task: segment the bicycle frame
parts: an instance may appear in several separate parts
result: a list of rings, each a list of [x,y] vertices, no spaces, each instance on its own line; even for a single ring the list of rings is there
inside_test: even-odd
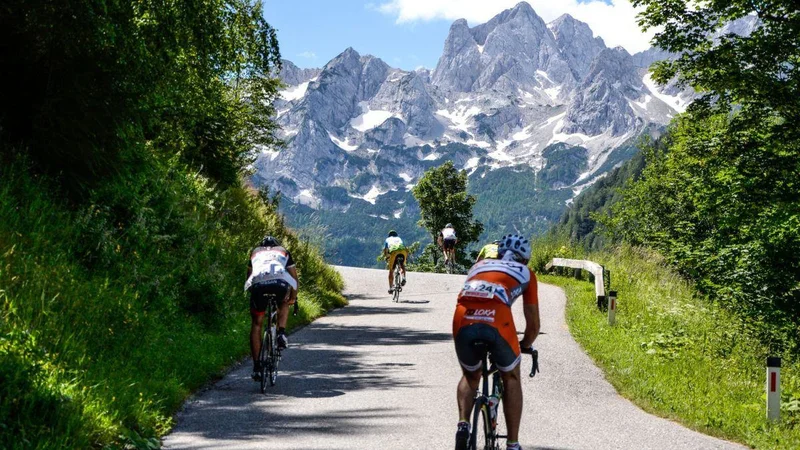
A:
[[[503,388],[501,376],[498,369],[491,361],[491,357],[490,352],[486,351],[483,358],[482,367],[481,388],[477,390],[475,395],[472,430],[469,442],[469,449],[474,450],[479,449],[477,440],[480,427],[478,425],[479,415],[483,418],[484,424],[483,430],[484,434],[484,439],[483,448],[487,448],[491,449],[498,448],[498,439],[507,438],[507,435],[499,435],[497,432],[497,421],[498,415],[496,410],[493,418],[489,400],[490,396],[489,378],[492,378],[491,396],[496,396],[498,400],[496,407],[499,410],[503,394]]]
[[[503,399],[504,388],[500,371],[492,361],[491,354],[486,348],[483,355],[482,366],[481,389],[476,391],[473,410],[472,427],[469,443],[469,450],[477,450],[477,439],[479,430],[478,421],[480,414],[484,420],[484,448],[494,449],[498,448],[498,439],[508,439],[507,435],[497,434],[497,421],[499,414],[500,404]],[[528,351],[523,349],[523,353],[530,354],[532,359],[530,377],[534,377],[538,369],[538,352],[534,350]],[[497,397],[498,401],[493,418],[489,400],[492,396]],[[484,349],[485,344],[478,341],[472,344]],[[492,380],[491,396],[489,394],[489,380],[490,376]]]

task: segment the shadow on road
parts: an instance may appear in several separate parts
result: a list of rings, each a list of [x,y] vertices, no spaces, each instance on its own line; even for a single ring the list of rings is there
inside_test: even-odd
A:
[[[381,315],[396,315],[416,313],[424,313],[431,310],[428,308],[413,307],[407,308],[391,308],[375,306],[361,306],[349,305],[349,306],[335,310],[328,315],[337,317],[346,316]],[[418,303],[429,303],[427,301]]]
[[[375,433],[374,426],[367,424],[369,418],[387,417],[397,421],[403,420],[402,406],[352,411],[352,405],[344,406],[339,410],[308,414],[285,408],[291,398],[318,399],[337,397],[353,391],[416,388],[422,380],[414,378],[415,364],[381,359],[381,346],[405,346],[409,348],[452,339],[449,334],[424,331],[398,327],[350,326],[318,323],[293,337],[290,349],[284,353],[276,386],[270,387],[265,395],[258,393],[258,384],[249,379],[250,361],[212,388],[180,417],[182,432],[213,440],[250,440],[277,435],[296,433],[327,435],[342,434]],[[367,314],[379,308],[355,307],[357,314]],[[210,448],[198,443],[195,448]],[[383,308],[379,313],[387,313]]]
[[[430,303],[430,300],[403,300],[401,299],[399,303],[412,304],[426,304]],[[430,309],[425,309],[428,310]]]
[[[344,294],[348,301],[361,300],[374,300],[391,301],[391,297],[387,295],[384,290],[384,293],[368,294]]]
[[[401,423],[408,420],[408,405],[400,403],[361,408],[347,403],[346,392],[412,389],[420,387],[425,381],[418,377],[417,364],[404,360],[398,362],[388,349],[401,347],[403,352],[415,352],[420,346],[452,340],[451,334],[399,326],[384,326],[362,318],[367,317],[394,316],[429,312],[430,308],[410,304],[392,306],[386,296],[353,295],[350,299],[379,300],[386,305],[371,302],[348,306],[330,313],[343,318],[358,316],[358,320],[319,321],[290,336],[290,348],[284,353],[276,386],[268,387],[265,395],[259,393],[258,384],[249,379],[251,364],[249,360],[199,398],[178,416],[181,432],[201,438],[174,444],[180,448],[212,448],[221,441],[229,441],[226,445],[257,446],[259,441],[298,435],[319,437],[319,448],[324,447],[325,436],[370,434],[394,431],[380,423]],[[357,326],[346,322],[361,322]],[[421,303],[429,300],[410,300]]]
[[[392,412],[389,408],[378,408],[355,410],[344,404],[341,410],[327,411],[321,414],[303,414],[282,409],[276,410],[264,406],[264,396],[254,394],[252,403],[244,406],[237,404],[218,404],[205,406],[209,417],[224,417],[224,422],[230,426],[219,423],[194,422],[192,426],[184,427],[183,432],[205,438],[201,441],[194,440],[194,445],[180,444],[181,449],[205,449],[218,448],[220,440],[229,441],[239,441],[251,443],[281,436],[319,436],[320,440],[319,448],[324,447],[324,437],[329,436],[363,434],[370,428],[369,419],[384,417],[400,421],[402,416]]]
[[[448,333],[431,332],[400,327],[370,326],[353,325],[349,326],[325,323],[319,323],[306,329],[297,339],[298,343],[305,343],[309,344],[322,343],[338,346],[368,346],[397,345],[410,346],[451,340],[452,336]]]

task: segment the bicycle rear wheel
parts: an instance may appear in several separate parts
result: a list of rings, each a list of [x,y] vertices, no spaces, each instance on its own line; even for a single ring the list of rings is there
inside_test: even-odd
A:
[[[269,376],[270,386],[275,386],[278,374],[278,368],[281,356],[280,352],[277,347],[277,343],[273,341],[271,348],[271,353],[269,371]],[[271,326],[270,335],[273,336],[272,330],[275,330],[275,328]]]
[[[488,403],[485,397],[476,400],[473,413],[472,430],[470,441],[470,450],[498,450],[497,440],[490,416]]]
[[[271,365],[271,354],[273,346],[269,327],[266,327],[263,331],[263,337],[259,356],[261,367],[261,371],[260,390],[263,395],[266,392],[267,378],[270,374],[269,369]]]
[[[395,266],[393,278],[393,302],[399,302],[399,298],[400,292],[402,288],[400,277],[400,270],[398,266]]]

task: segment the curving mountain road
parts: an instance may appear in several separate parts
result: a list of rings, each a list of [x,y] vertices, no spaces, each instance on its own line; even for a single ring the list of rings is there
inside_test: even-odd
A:
[[[386,291],[386,271],[341,267],[350,304],[322,318],[290,336],[290,349],[285,353],[277,385],[262,396],[249,376],[251,367],[249,360],[201,395],[186,404],[172,433],[164,438],[164,447],[170,449],[452,449],[456,420],[455,389],[460,373],[451,340],[451,320],[455,298],[464,276],[410,273],[399,304],[393,303]],[[524,375],[525,407],[520,441],[525,449],[731,449],[744,447],[697,433],[670,421],[649,415],[618,395],[569,334],[564,318],[565,297],[560,288],[539,284],[543,333],[535,343],[540,353],[541,373],[532,379]],[[514,308],[519,330],[524,327],[520,302]],[[522,360],[523,375],[530,371],[530,359]]]

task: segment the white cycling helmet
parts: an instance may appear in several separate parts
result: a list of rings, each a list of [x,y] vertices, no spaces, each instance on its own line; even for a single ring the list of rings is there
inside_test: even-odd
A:
[[[531,256],[531,245],[527,238],[516,234],[510,234],[502,237],[498,246],[498,252],[502,254],[504,251],[509,250],[511,251],[525,261],[529,261]]]

